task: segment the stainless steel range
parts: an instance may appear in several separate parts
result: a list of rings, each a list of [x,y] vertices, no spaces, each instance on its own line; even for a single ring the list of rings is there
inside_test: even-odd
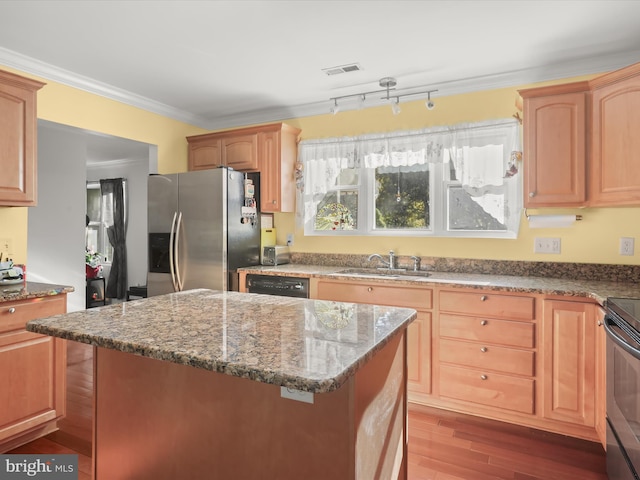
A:
[[[604,323],[607,334],[607,366],[607,473],[610,480],[639,480],[640,464],[640,299],[608,298],[607,303],[607,312]]]

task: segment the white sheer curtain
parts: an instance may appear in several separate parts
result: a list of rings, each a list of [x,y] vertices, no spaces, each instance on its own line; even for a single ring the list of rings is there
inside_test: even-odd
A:
[[[506,173],[510,168],[511,151],[519,150],[519,123],[512,118],[474,123],[466,123],[453,126],[348,137],[308,140],[299,143],[299,160],[302,171],[298,184],[297,218],[299,226],[303,224],[305,218],[314,215],[316,207],[326,193],[334,187],[341,170],[347,168],[367,168],[415,166],[452,161],[463,188],[471,195],[484,195],[494,188],[503,188]],[[485,161],[489,148],[478,149],[490,145],[496,145],[495,153],[503,157],[502,166],[494,161]]]

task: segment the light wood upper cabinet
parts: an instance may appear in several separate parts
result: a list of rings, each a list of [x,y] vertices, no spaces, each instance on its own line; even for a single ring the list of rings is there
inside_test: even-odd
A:
[[[260,133],[259,168],[261,175],[261,212],[286,212],[290,213],[295,211],[296,184],[295,173],[295,165],[297,158],[297,140],[300,130],[285,124],[278,124],[271,130]]]
[[[258,170],[258,134],[239,135],[228,138],[222,140],[222,164],[230,167],[236,170],[247,172],[253,172]]]
[[[543,334],[544,362],[543,384],[544,392],[544,407],[543,414],[545,418],[595,428],[595,413],[596,323],[595,319],[597,304],[559,300],[544,300]]]
[[[0,165],[2,172],[0,176],[0,206],[36,206],[37,196],[37,91],[46,84],[4,71],[0,71]]]
[[[586,186],[587,102],[589,85],[585,82],[530,89],[519,91],[524,101],[524,206],[531,208],[553,206],[584,206],[586,202]]]
[[[0,383],[3,387],[0,392],[0,453],[10,450],[15,447],[51,432],[55,429],[55,421],[65,413],[66,361],[66,340],[32,333],[25,330],[26,321],[66,312],[66,295],[58,295],[53,297],[0,303]]]
[[[294,212],[296,192],[295,173],[295,164],[297,157],[297,140],[300,130],[282,123],[233,130],[187,137],[189,148],[189,170],[197,170],[215,168],[221,165],[228,166],[240,172],[260,172],[260,211],[265,212]]]
[[[640,204],[640,163],[637,158],[640,151],[640,79],[640,63],[597,78],[590,82],[592,90],[592,116],[590,206],[619,206]]]

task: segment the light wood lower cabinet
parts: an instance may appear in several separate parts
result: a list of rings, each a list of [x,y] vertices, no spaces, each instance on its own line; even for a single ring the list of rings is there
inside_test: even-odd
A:
[[[311,298],[416,308],[418,317],[408,329],[409,401],[531,427],[595,441],[604,439],[606,407],[605,403],[604,332],[597,322],[604,314],[596,302],[588,299],[448,287],[426,287],[390,282],[311,278]]]
[[[433,305],[433,289],[421,287],[391,285],[387,283],[345,280],[328,280],[312,278],[310,286],[311,298],[328,300],[414,308],[418,313],[416,320],[409,325],[407,340],[408,376],[408,400],[413,401],[424,400],[431,392],[431,309]]]
[[[65,414],[66,356],[66,344],[65,340],[32,333],[25,330],[26,323],[30,320],[66,312],[66,294],[56,296],[11,302],[3,302],[0,306],[0,386],[0,443],[0,453],[8,451],[15,447],[33,440],[56,429],[55,421]]]
[[[596,306],[596,330],[595,337],[596,343],[594,360],[595,358],[595,427],[598,438],[601,444],[606,448],[606,333],[603,324],[604,323],[605,311],[601,306]]]
[[[544,400],[543,414],[545,418],[595,428],[595,343],[596,323],[595,319],[596,305],[560,300],[544,300],[544,315],[542,341],[544,348],[544,370],[543,374]]]

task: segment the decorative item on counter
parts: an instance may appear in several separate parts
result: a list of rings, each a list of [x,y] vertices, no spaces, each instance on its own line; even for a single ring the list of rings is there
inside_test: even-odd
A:
[[[97,278],[102,275],[101,254],[91,251],[87,249],[85,253],[85,262],[86,278],[89,279]]]
[[[22,265],[18,265],[14,264],[12,260],[8,259],[9,260],[0,263],[0,284],[16,284],[24,282],[24,270]]]

